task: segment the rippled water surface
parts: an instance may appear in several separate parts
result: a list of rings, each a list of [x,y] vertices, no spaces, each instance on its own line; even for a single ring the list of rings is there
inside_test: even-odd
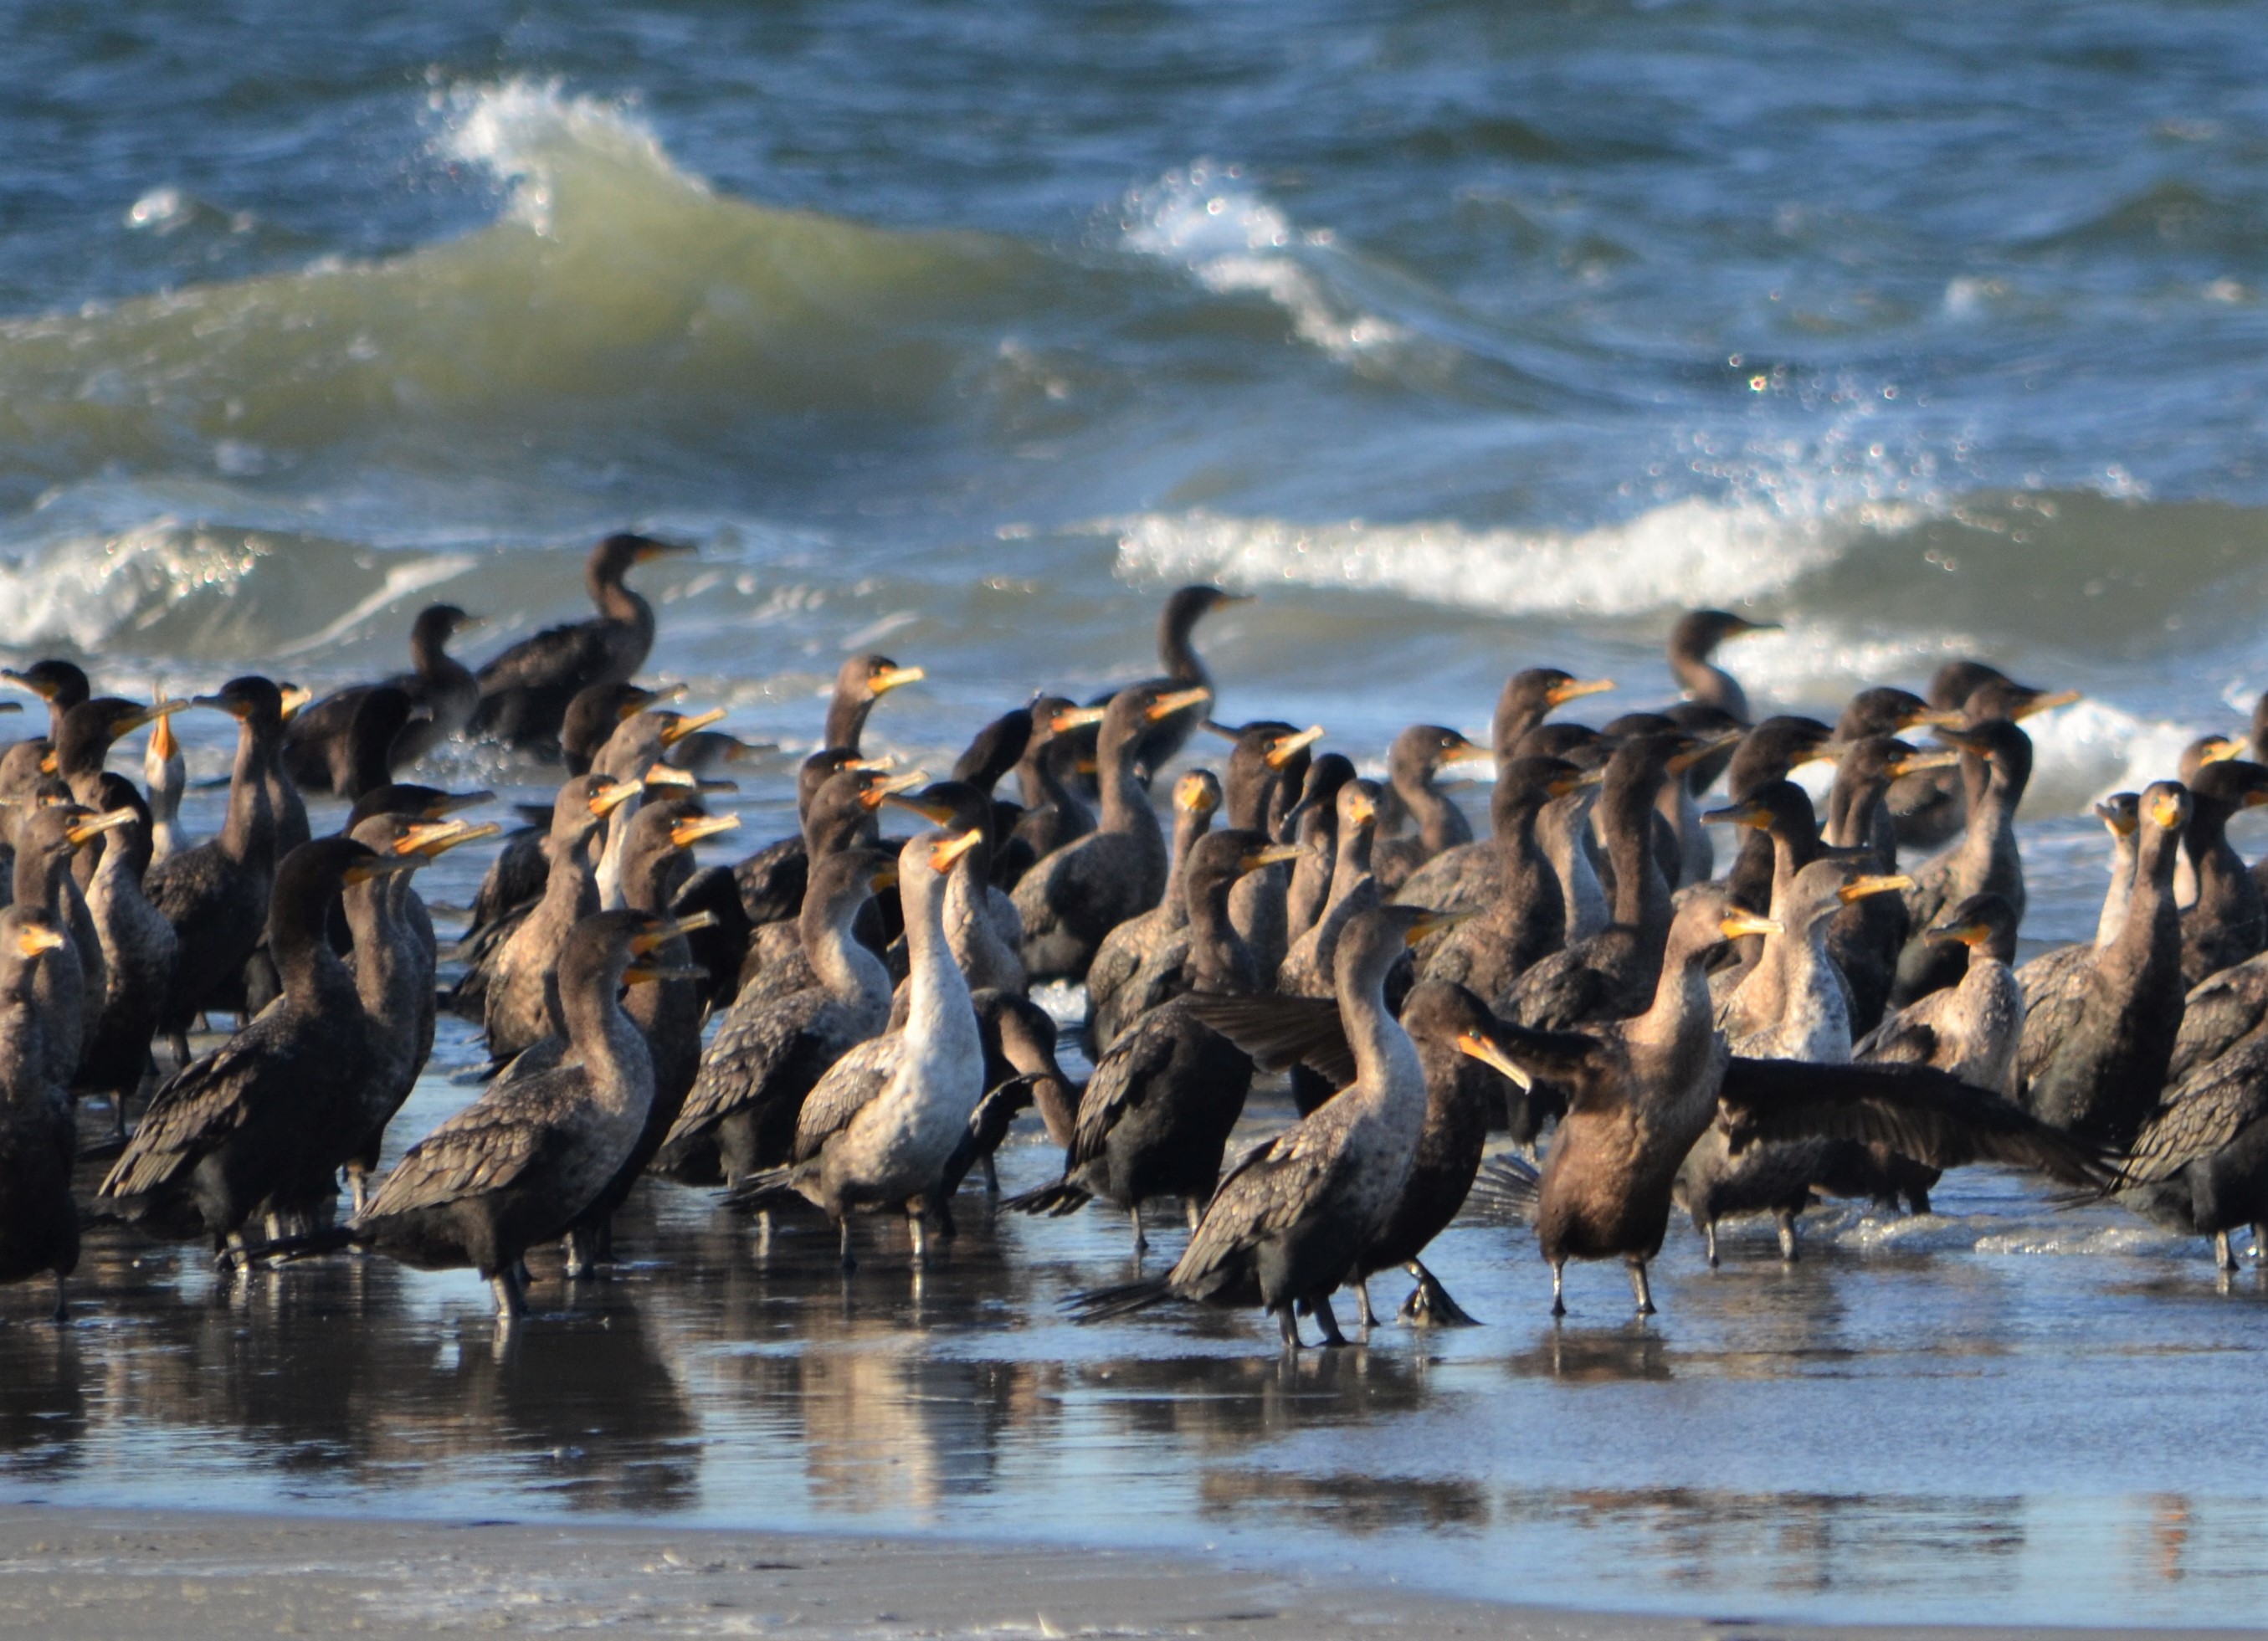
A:
[[[1760,703],[1815,710],[1972,651],[2088,700],[2043,721],[2024,833],[2035,946],[2088,932],[2103,879],[2089,798],[2164,771],[2187,736],[2235,725],[2267,680],[2268,475],[2258,464],[2268,298],[2268,35],[2253,8],[2199,4],[1815,5],[1311,0],[1307,4],[365,4],[352,20],[242,0],[227,6],[15,7],[0,76],[0,659],[77,654],[109,688],[201,688],[254,665],[319,686],[394,666],[414,608],[442,596],[492,617],[470,655],[577,610],[587,543],[628,524],[696,541],[700,556],[642,570],[664,625],[655,666],[784,755],[739,771],[749,841],[783,831],[792,760],[818,731],[817,692],[847,649],[880,646],[931,675],[876,713],[873,741],[939,768],[977,722],[1042,686],[1081,692],[1144,673],[1162,589],[1207,576],[1264,595],[1208,622],[1224,717],[1314,720],[1366,762],[1413,718],[1482,728],[1504,674],[1543,661],[1622,679],[1613,711],[1664,699],[1660,636],[1682,604],[1729,604],[1786,622],[1728,655]],[[890,1240],[845,1287],[822,1237],[787,1228],[764,1258],[696,1192],[642,1198],[617,1280],[538,1289],[543,1316],[499,1357],[475,1282],[338,1260],[229,1292],[183,1254],[99,1237],[60,1335],[29,1292],[0,1294],[0,1487],[18,1497],[505,1514],[554,1511],[1247,1549],[1506,1597],[1724,1612],[2236,1621],[2268,1609],[2259,1275],[2218,1287],[2202,1250],[1984,1174],[1950,1182],[1930,1220],[1820,1215],[1807,1261],[1784,1270],[1757,1232],[1713,1274],[1673,1234],[1654,1324],[1631,1325],[1618,1273],[1585,1271],[1556,1330],[1532,1244],[1501,1226],[1459,1225],[1436,1266],[1483,1328],[1281,1363],[1253,1320],[1171,1314],[1078,1331],[1056,1301],[1123,1271],[1123,1228],[1105,1216],[1000,1225],[972,1194],[951,1256],[917,1282]],[[460,1102],[474,1044],[448,1026],[397,1145]],[[530,797],[531,772],[466,753],[429,773]],[[1020,1132],[1002,1166],[1012,1188],[1055,1160]],[[199,776],[225,769],[215,723],[192,726]],[[435,899],[463,901],[477,860],[436,873]]]

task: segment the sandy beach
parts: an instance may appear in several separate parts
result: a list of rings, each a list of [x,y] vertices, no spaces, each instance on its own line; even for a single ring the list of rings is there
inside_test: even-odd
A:
[[[0,1506],[0,1633],[90,1637],[142,1633],[217,1637],[473,1630],[540,1634],[596,1629],[657,1635],[903,1637],[1007,1636],[1330,1637],[1388,1632],[1413,1640],[1480,1636],[1598,1641],[1679,1637],[1992,1637],[2087,1633],[2043,1629],[1787,1625],[1721,1613],[1669,1617],[1565,1611],[1435,1597],[1394,1586],[1287,1576],[1263,1566],[1117,1553],[941,1542],[621,1527],[351,1520],[123,1509],[59,1509],[34,1505]],[[2150,1630],[2164,1637],[2257,1631]]]

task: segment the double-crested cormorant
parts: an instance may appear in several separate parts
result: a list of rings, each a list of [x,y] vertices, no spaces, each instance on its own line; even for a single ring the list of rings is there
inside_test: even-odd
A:
[[[345,740],[364,696],[374,689],[390,688],[402,691],[408,707],[402,725],[381,753],[392,766],[411,764],[467,726],[481,702],[482,686],[472,672],[447,653],[446,645],[454,634],[482,623],[454,605],[437,604],[422,608],[413,622],[409,638],[412,668],[372,685],[351,686],[317,701],[294,716],[286,736],[285,759],[296,780],[313,791],[339,790],[324,780],[341,762],[330,744]]]
[[[2007,901],[2021,925],[2028,901],[2015,825],[2016,814],[2032,769],[2033,750],[2029,736],[2008,718],[1988,718],[1967,729],[1940,728],[1937,733],[1959,749],[1969,801],[1965,831],[1957,844],[1911,870],[1914,887],[1905,895],[1912,934],[1900,954],[1889,1003],[1902,1008],[1931,991],[1957,984],[1966,965],[1968,948],[1958,944],[1928,940],[1926,931],[1947,909],[1975,894],[1995,892]]]
[[[0,912],[0,1283],[13,1283],[51,1273],[56,1283],[55,1318],[65,1314],[65,1281],[76,1267],[79,1251],[79,1216],[70,1188],[76,1151],[76,1129],[70,1097],[49,1073],[45,1037],[51,1021],[34,997],[34,976],[41,965],[68,960],[63,930],[32,907],[12,906]]]
[[[1424,963],[1425,977],[1461,984],[1488,1001],[1506,996],[1523,972],[1564,946],[1566,916],[1559,881],[1536,836],[1536,823],[1544,805],[1601,777],[1557,759],[1515,758],[1503,766],[1491,797],[1492,841],[1498,857],[1491,896],[1476,916],[1443,938]]]
[[[188,847],[188,842],[179,822],[179,807],[187,785],[186,762],[167,716],[157,719],[145,747],[144,769],[146,799],[150,815],[150,867],[155,868]]]
[[[1294,940],[1277,974],[1277,989],[1286,995],[1323,998],[1335,995],[1336,947],[1349,919],[1379,904],[1381,898],[1369,867],[1380,794],[1376,784],[1358,778],[1340,785],[1332,802],[1336,813],[1332,830],[1335,849],[1327,898],[1312,928]]]
[[[1413,907],[1388,906],[1364,914],[1350,925],[1339,943],[1336,975],[1342,1026],[1353,1050],[1357,1075],[1351,1084],[1288,1131],[1249,1152],[1220,1181],[1181,1258],[1162,1278],[1097,1291],[1074,1300],[1087,1322],[1127,1314],[1176,1299],[1223,1306],[1259,1306],[1275,1316],[1285,1348],[1299,1348],[1298,1313],[1314,1315],[1328,1343],[1344,1343],[1329,1300],[1383,1239],[1403,1205],[1426,1122],[1427,1080],[1414,1042],[1385,1007],[1383,990],[1388,973],[1404,948],[1439,926],[1439,916]]]
[[[2047,691],[2014,682],[1996,669],[1975,660],[1958,659],[1944,663],[1933,678],[1926,695],[1931,710],[1970,727],[1996,717],[2013,722],[2080,699],[2077,690]],[[1949,842],[1963,826],[1969,793],[1967,778],[1932,772],[1907,776],[1896,783],[1888,797],[1900,845],[1915,850],[1936,849]]]
[[[2244,760],[2227,760],[2201,766],[2191,786],[2192,813],[2183,836],[2183,850],[2196,877],[2197,899],[2181,916],[2183,981],[2192,988],[2213,975],[2258,954],[2268,944],[2268,909],[2249,869],[2225,837],[2226,824],[2239,810],[2268,805],[2268,767]]]
[[[1133,1020],[1098,1062],[1084,1092],[1061,1180],[1012,1199],[1006,1205],[1022,1211],[1066,1214],[1098,1196],[1130,1214],[1138,1253],[1145,1246],[1140,1211],[1145,1200],[1167,1195],[1184,1198],[1192,1220],[1219,1179],[1221,1157],[1249,1089],[1253,1063],[1243,1052],[1202,1021],[1190,1005],[1195,995],[1249,996],[1262,990],[1256,962],[1229,916],[1230,892],[1239,878],[1289,857],[1293,846],[1272,844],[1257,830],[1226,828],[1211,832],[1194,845],[1185,879],[1192,992],[1177,997]]]
[[[1012,889],[1033,864],[1094,830],[1095,819],[1079,787],[1079,724],[1084,717],[1075,703],[1061,696],[1040,696],[1032,704],[1033,731],[1016,770],[1023,808],[1002,851],[1004,886]],[[1060,717],[1069,726],[1058,733],[1052,726]]]
[[[196,697],[191,704],[217,708],[239,719],[239,729],[225,820],[218,835],[150,867],[144,892],[175,930],[179,949],[159,1028],[172,1036],[178,1069],[187,1064],[187,1033],[196,1014],[238,981],[266,928],[269,888],[276,862],[277,825],[270,784],[283,731],[283,695],[276,685],[263,677],[246,676],[232,680],[214,695]]]
[[[843,848],[880,846],[878,813],[891,795],[921,787],[927,777],[918,769],[894,776],[860,764],[828,779],[814,797],[804,820],[806,863],[814,863]],[[735,995],[743,998],[779,996],[818,983],[804,954],[798,909],[791,909],[784,916],[754,928]],[[878,907],[879,896],[858,912],[857,938],[879,953],[886,950],[890,936]],[[796,906],[805,898],[799,887]],[[741,885],[745,904],[747,885]]]
[[[2236,1267],[2228,1233],[2248,1224],[2255,1228],[2256,1248],[2268,1218],[2268,1034],[2255,1030],[2219,1057],[2201,1064],[2169,1091],[2136,1137],[2120,1168],[2113,1193],[2122,1204],[2171,1230],[2213,1238],[2217,1265],[2224,1273]]]
[[[68,801],[35,808],[17,825],[12,902],[41,913],[66,935],[66,945],[53,960],[40,964],[33,980],[34,996],[49,1015],[46,1042],[51,1076],[60,1085],[70,1089],[99,1027],[108,987],[107,968],[98,929],[73,877],[74,856],[106,832],[139,818],[129,807],[103,816]]]
[[[1291,832],[1288,840],[1299,844],[1302,852],[1292,865],[1285,897],[1285,931],[1287,942],[1295,942],[1312,929],[1329,899],[1337,858],[1337,792],[1358,775],[1351,760],[1338,753],[1326,753],[1311,760],[1298,799],[1284,818]]]
[[[1261,720],[1233,728],[1208,721],[1208,728],[1234,742],[1222,779],[1225,820],[1232,827],[1261,832],[1272,838],[1289,838],[1294,826],[1287,819],[1297,807],[1312,761],[1310,749],[1325,733],[1321,725],[1300,729],[1282,722]],[[1252,951],[1263,985],[1270,983],[1289,945],[1287,898],[1292,875],[1290,864],[1283,863],[1241,879],[1232,892],[1230,912],[1235,926]]]
[[[25,669],[0,669],[0,677],[37,695],[48,704],[50,718],[47,740],[59,740],[64,717],[70,709],[92,698],[91,683],[83,669],[65,659],[43,659]]]
[[[851,847],[836,850],[820,860],[799,918],[804,950],[815,982],[807,988],[770,997],[743,995],[725,1012],[689,1093],[656,1156],[654,1168],[690,1183],[731,1182],[790,1159],[802,1101],[823,1073],[853,1048],[882,1033],[893,1000],[889,977],[880,958],[854,939],[851,924],[874,889],[895,882],[897,865],[880,850]]]
[[[1733,613],[1712,608],[1689,611],[1674,625],[1666,648],[1671,670],[1686,699],[1719,708],[1746,724],[1753,721],[1748,698],[1737,680],[1713,662],[1714,652],[1723,642],[1751,632],[1779,629],[1780,622],[1754,621]]]
[[[1884,1019],[1853,1047],[1852,1056],[1862,1061],[1933,1065],[1970,1084],[2014,1100],[2020,1090],[2015,1052],[2023,1033],[2026,997],[2011,966],[2016,947],[2016,918],[2004,897],[1989,893],[1964,899],[1926,932],[1929,938],[1957,941],[1970,948],[1967,969],[1959,985],[1929,994]]]
[[[1840,909],[1874,895],[1905,890],[1911,885],[1904,876],[1870,873],[1861,863],[1831,857],[1815,860],[1797,872],[1784,892],[1776,889],[1771,919],[1778,931],[1766,931],[1761,958],[1725,1002],[1719,1019],[1733,1052],[1749,1056],[1839,1063],[1850,1059],[1854,1039],[1849,994],[1843,977],[1826,948],[1830,921]]]
[[[823,727],[823,748],[859,754],[865,723],[874,705],[888,692],[926,678],[923,666],[902,666],[887,657],[873,653],[861,653],[847,658],[838,669]]]
[[[377,1051],[372,1026],[349,973],[328,941],[329,912],[344,885],[407,866],[349,838],[325,838],[303,845],[277,866],[268,918],[269,946],[282,978],[283,995],[216,1052],[183,1068],[160,1086],[126,1149],[99,1188],[123,1218],[163,1238],[209,1237],[217,1250],[243,1251],[243,1227],[254,1213],[291,1214],[305,1211],[335,1190],[335,1175],[362,1139],[360,1095]]]
[[[77,1076],[76,1087],[106,1095],[111,1102],[114,1137],[123,1140],[125,1102],[138,1090],[151,1064],[151,1044],[170,989],[178,942],[173,926],[145,896],[143,886],[150,858],[148,814],[137,797],[130,797],[119,809],[129,818],[118,822],[106,843],[103,857],[84,898],[105,960],[105,989]]]
[[[956,859],[950,875],[945,909],[945,924],[949,946],[972,990],[992,989],[1021,994],[1027,987],[1020,951],[1023,927],[1012,899],[993,885],[991,845],[996,816],[990,798],[976,787],[955,780],[890,796],[887,801],[956,835],[975,830],[980,841]]]
[[[382,857],[399,858],[403,869],[349,881],[342,890],[342,912],[352,941],[350,970],[372,1029],[366,1076],[358,1093],[361,1139],[344,1164],[354,1212],[366,1206],[368,1180],[375,1174],[386,1130],[410,1093],[431,1051],[436,1027],[436,944],[428,912],[411,885],[411,870],[463,843],[495,835],[496,827],[382,813],[362,817],[347,834]]]
[[[672,976],[667,968],[634,960],[677,936],[673,922],[631,909],[593,915],[577,924],[559,951],[559,997],[571,1048],[564,1062],[550,1072],[493,1086],[409,1149],[363,1211],[344,1225],[254,1251],[295,1257],[348,1246],[364,1247],[421,1269],[475,1268],[496,1295],[498,1321],[508,1325],[526,1311],[519,1270],[527,1248],[560,1239],[571,1221],[619,1172],[642,1132],[652,1094],[652,1072],[644,1036],[615,999],[622,987]]]
[[[2115,941],[2124,926],[2135,876],[2140,824],[2140,798],[2138,793],[2119,791],[2092,806],[2111,838],[2113,848],[2109,879],[2093,942],[2076,942],[2052,949],[2020,966],[2015,974],[2026,1004],[2026,1022],[2017,1053],[2018,1089],[2029,1084],[2085,1004],[2088,978],[2095,953]],[[2190,1064],[2178,1047],[2169,1075],[2177,1080]],[[2216,1053],[2250,1027],[2248,1024],[2221,1039],[2210,1052]],[[2185,1011],[2182,1035],[2188,1038],[2193,1025],[2202,1025]]]
[[[1105,708],[1057,714],[1050,725],[1057,734],[1094,716],[1101,723],[1097,746],[1102,808],[1097,830],[1039,860],[1016,886],[1012,900],[1026,928],[1022,957],[1029,979],[1035,983],[1055,979],[1082,980],[1099,943],[1117,924],[1158,904],[1171,863],[1145,787],[1135,771],[1139,740],[1146,727],[1206,698],[1194,690],[1163,694],[1149,685],[1137,685],[1119,692]]]
[[[926,1259],[926,1221],[945,1212],[945,1181],[983,1093],[983,1049],[970,993],[947,944],[944,924],[946,876],[955,860],[979,843],[976,832],[950,837],[936,833],[909,841],[899,852],[898,878],[909,937],[910,1004],[905,1027],[858,1046],[828,1071],[801,1105],[789,1166],[756,1174],[735,1188],[727,1199],[737,1206],[762,1210],[797,1196],[821,1208],[837,1225],[843,1269],[853,1269],[850,1218],[854,1212],[903,1212],[909,1220],[917,1262]]]
[[[650,604],[622,580],[632,567],[664,555],[693,551],[693,547],[625,533],[607,537],[593,548],[586,563],[585,584],[598,614],[596,619],[546,629],[507,648],[478,669],[479,700],[468,726],[473,733],[519,747],[556,742],[568,705],[578,691],[593,685],[627,681],[643,666],[654,640],[655,619]]]
[[[1137,741],[1136,760],[1146,781],[1180,753],[1203,720],[1215,693],[1210,673],[1191,642],[1196,624],[1204,614],[1221,606],[1250,601],[1251,594],[1232,594],[1215,585],[1200,585],[1182,587],[1169,596],[1161,612],[1157,632],[1158,651],[1164,676],[1145,681],[1160,694],[1178,694],[1198,688],[1204,692],[1204,701],[1191,700],[1146,726]]]
[[[2123,925],[2112,943],[2090,951],[2082,990],[2067,1009],[2035,1008],[2028,1014],[2019,1056],[2027,1084],[2023,1103],[2036,1117],[2085,1141],[2115,1147],[2129,1144],[2155,1104],[2166,1078],[2183,1011],[2180,930],[2171,887],[2175,857],[2192,807],[2188,790],[2179,783],[2158,782],[2145,790],[2140,805],[2142,821],[2133,880]]]
[[[1116,926],[1100,943],[1085,977],[1089,1007],[1084,1041],[1090,1056],[1106,1052],[1127,1025],[1184,986],[1188,942],[1175,939],[1188,926],[1184,889],[1189,857],[1197,842],[1208,833],[1222,800],[1219,782],[1209,770],[1198,769],[1182,776],[1174,791],[1174,831],[1167,884],[1159,905]]]
[[[1025,1078],[1030,1104],[1037,1110],[1051,1144],[1068,1146],[1072,1139],[1080,1093],[1057,1061],[1057,1032],[1051,1016],[1027,997],[999,991],[982,991],[973,995],[987,1055],[986,1084],[994,1088],[1012,1077]]]
[[[518,1054],[549,1033],[556,960],[569,931],[599,909],[594,868],[590,857],[593,837],[608,813],[640,791],[637,781],[615,782],[594,774],[570,778],[560,789],[544,848],[549,869],[542,898],[497,950],[487,979],[483,1004],[483,1030],[492,1058],[501,1060]]]
[[[1415,836],[1378,836],[1373,846],[1373,872],[1383,894],[1392,896],[1421,866],[1445,851],[1474,842],[1470,825],[1452,798],[1434,785],[1442,769],[1455,763],[1489,758],[1491,752],[1450,727],[1420,724],[1402,731],[1389,746],[1387,761],[1389,784],[1402,807],[1418,827]]]
[[[414,709],[409,693],[390,683],[360,687],[346,693],[345,702],[309,725],[310,714],[342,700],[339,695],[292,716],[286,725],[280,760],[298,789],[335,794],[351,801],[367,790],[391,784],[394,765],[401,762],[396,748],[413,719]]]

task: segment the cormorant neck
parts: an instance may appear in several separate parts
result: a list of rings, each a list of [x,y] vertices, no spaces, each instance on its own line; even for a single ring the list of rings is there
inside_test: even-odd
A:
[[[2114,844],[2113,863],[2094,944],[2098,950],[2110,946],[2117,938],[2126,921],[2137,867],[2139,837],[2132,834],[2118,835]]]
[[[1148,792],[1134,773],[1139,739],[1130,734],[1121,746],[1102,747],[1099,766],[1101,800],[1100,829],[1122,834],[1145,827],[1153,835],[1158,828]]]
[[[269,784],[276,770],[275,743],[261,727],[247,717],[240,722],[239,743],[232,769],[229,806],[219,840],[222,851],[239,865],[265,863],[273,857],[277,819]]]
[[[1189,954],[1197,990],[1225,995],[1249,995],[1260,990],[1258,966],[1249,948],[1233,925],[1229,910],[1230,895],[1237,879],[1223,878],[1202,881],[1184,894],[1188,904]]]
[[[1204,611],[1197,608],[1182,609],[1170,605],[1161,615],[1158,634],[1159,654],[1166,673],[1176,688],[1211,688],[1212,683],[1206,667],[1193,646],[1193,630]]]
[[[888,999],[892,989],[887,971],[878,957],[853,937],[853,925],[865,901],[863,896],[824,903],[814,897],[807,901],[800,932],[806,955],[822,987],[838,1002],[855,1004]]]

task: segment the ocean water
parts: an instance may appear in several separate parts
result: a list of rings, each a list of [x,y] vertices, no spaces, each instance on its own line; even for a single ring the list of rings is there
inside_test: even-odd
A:
[[[245,0],[211,7],[15,8],[0,76],[0,658],[73,654],[116,689],[203,688],[255,666],[320,687],[395,667],[414,609],[444,597],[489,616],[470,657],[581,608],[579,559],[598,535],[630,526],[697,542],[699,556],[643,570],[664,630],[654,666],[787,754],[741,771],[748,837],[772,836],[839,657],[871,646],[930,672],[875,715],[877,741],[930,761],[1038,687],[1080,693],[1145,673],[1161,593],[1199,577],[1261,595],[1206,624],[1226,716],[1315,722],[1365,761],[1417,718],[1481,730],[1507,672],[1545,662],[1623,681],[1603,711],[1667,699],[1659,641],[1680,607],[1722,604],[1786,623],[1727,652],[1760,703],[1812,711],[1970,652],[2088,699],[2044,720],[2025,828],[2036,941],[2089,931],[2102,877],[2089,798],[2164,772],[2188,736],[2238,725],[2268,678],[2268,472],[2259,461],[2268,292],[2268,42],[2250,7],[2195,4],[1822,6],[1388,0],[1251,4],[369,4],[346,19]],[[2066,1222],[1993,1181],[1945,1245],[1845,1226],[1758,1317],[1673,1273],[1672,1321],[1643,1336],[1531,1327],[1536,1271],[1508,1232],[1457,1233],[1494,1327],[1434,1349],[1403,1343],[1278,1384],[1241,1323],[1128,1328],[1103,1349],[1157,1384],[1067,1473],[1003,1461],[967,1517],[845,1483],[823,1457],[798,1488],[760,1466],[600,1501],[739,1519],[1112,1534],[1085,1478],[1125,1468],[1159,1536],[1202,1519],[1447,1584],[1602,1605],[1724,1602],[1850,1615],[1918,1601],[1948,1615],[2242,1617],[2268,1579],[2257,1435],[2241,1410],[2262,1349],[2256,1278],[2221,1296],[2187,1247],[2102,1241],[2067,1259]],[[186,1273],[143,1283],[114,1248],[99,1283],[145,1323],[70,1336],[55,1357],[77,1426],[18,1392],[0,1456],[7,1487],[259,1497],[305,1433],[226,1400],[210,1453],[127,1386],[187,1328],[260,1336]],[[972,1373],[1023,1409],[1025,1372],[1101,1385],[1064,1331],[1033,1321],[1073,1277],[1028,1274],[1054,1226],[1004,1230],[963,1335],[897,1307],[823,1342],[746,1348],[799,1384],[838,1360],[860,1440],[932,1453],[926,1409]],[[512,1461],[522,1431],[467,1416],[454,1454],[502,1444],[475,1484],[412,1442],[339,1484],[402,1507],[550,1508],[585,1501]],[[711,1355],[770,1326],[755,1300],[605,1371],[676,1386],[675,1433],[735,1431]],[[1961,1436],[1847,1446],[1832,1432],[1885,1402],[1928,1424],[1933,1365],[1970,1349],[1993,1359]],[[369,1273],[423,1298],[372,1338],[477,1312],[473,1289]],[[1827,1307],[1869,1340],[1848,1376],[1787,1342]],[[435,772],[524,794],[538,772],[454,751]],[[1981,1543],[2009,1556],[1933,1595],[1926,1569]],[[1047,1248],[1108,1276],[1116,1245],[1100,1227]],[[184,721],[200,775],[225,767],[220,725]],[[2086,1457],[2078,1474],[2057,1416],[2089,1401]],[[1678,1435],[1602,1449],[1633,1418]],[[405,1122],[463,1097],[437,1077]],[[1408,1416],[1434,1445],[1397,1470]],[[2116,1369],[2068,1368],[2074,1337]]]

